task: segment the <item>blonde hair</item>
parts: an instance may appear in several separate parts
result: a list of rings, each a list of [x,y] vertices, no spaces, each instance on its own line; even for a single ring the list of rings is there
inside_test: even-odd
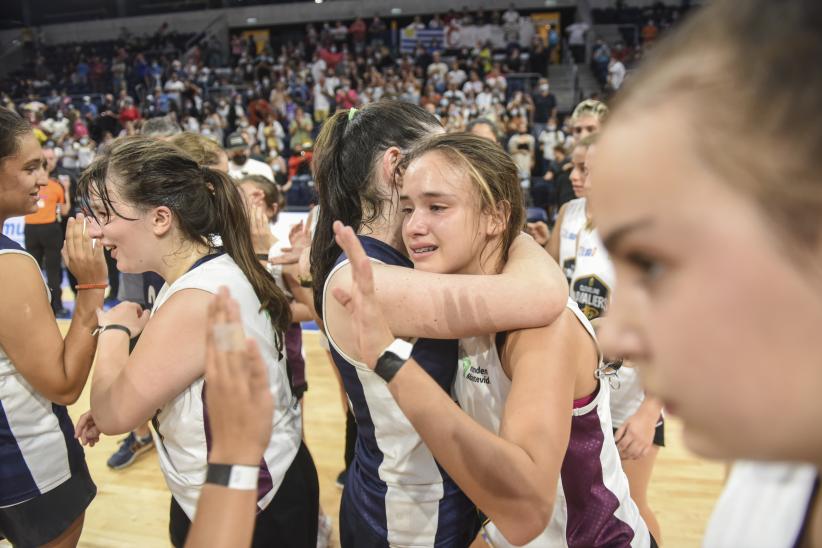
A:
[[[169,142],[180,148],[185,152],[196,162],[202,166],[212,167],[220,164],[221,156],[226,153],[217,143],[206,137],[192,132],[183,132],[172,137]]]
[[[601,122],[608,114],[609,110],[607,105],[600,101],[592,99],[586,99],[579,103],[575,108],[570,118],[574,120],[580,117],[589,115],[594,117]]]

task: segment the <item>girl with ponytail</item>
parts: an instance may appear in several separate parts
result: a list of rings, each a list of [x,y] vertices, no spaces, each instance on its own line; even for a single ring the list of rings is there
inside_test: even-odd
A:
[[[319,198],[318,222],[311,247],[311,265],[317,311],[322,315],[334,362],[340,372],[358,428],[354,459],[348,470],[340,511],[341,547],[414,546],[460,547],[470,545],[478,528],[474,506],[439,465],[394,400],[385,382],[363,364],[357,349],[358,335],[348,311],[329,295],[331,290],[351,291],[351,265],[335,241],[332,224],[336,219],[352,226],[372,262],[378,301],[393,333],[403,337],[430,337],[416,341],[412,355],[446,393],[451,388],[458,356],[456,341],[446,339],[549,324],[564,310],[568,289],[556,264],[528,236],[519,236],[511,246],[509,262],[500,274],[475,276],[437,274],[414,271],[402,243],[398,193],[393,176],[401,157],[426,138],[443,131],[437,119],[419,106],[397,101],[381,101],[362,108],[339,112],[326,121],[316,142],[313,162]]]
[[[300,408],[289,387],[282,336],[290,321],[289,302],[255,256],[243,200],[235,184],[223,173],[200,165],[175,145],[140,136],[119,139],[83,173],[78,192],[94,220],[89,226],[90,234],[110,250],[122,272],[158,272],[166,282],[149,313],[141,311],[138,306],[127,302],[98,315],[100,330],[91,394],[91,411],[81,419],[78,432],[84,441],[97,431],[109,434],[125,433],[152,417],[161,467],[172,494],[170,532],[173,545],[183,546],[203,483],[214,480],[222,465],[251,467],[246,488],[256,488],[258,493],[255,544],[313,547],[316,543],[318,504],[318,482],[313,462],[301,440]],[[274,403],[273,427],[261,462],[251,462],[247,455],[211,452],[207,401],[203,398],[208,304],[221,286],[227,287],[239,306],[241,328],[256,342],[265,363]],[[141,334],[132,354],[128,355],[128,339]],[[230,344],[233,331],[224,334]],[[218,236],[223,247],[214,247]]]

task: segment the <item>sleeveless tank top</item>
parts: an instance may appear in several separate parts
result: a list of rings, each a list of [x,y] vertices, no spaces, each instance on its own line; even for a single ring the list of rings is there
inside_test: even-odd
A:
[[[384,381],[365,365],[346,355],[328,334],[332,357],[341,375],[357,425],[357,437],[354,456],[343,495],[347,500],[341,512],[348,508],[372,528],[372,535],[384,538],[390,546],[426,547],[455,547],[466,535],[465,531],[474,527],[475,507],[440,466],[397,404]],[[447,393],[450,389],[457,355],[457,341],[418,339],[411,355]],[[412,263],[391,246],[368,236],[358,236],[366,253],[373,262],[411,268]],[[349,262],[343,253],[326,279],[323,296],[323,307],[333,296],[328,290],[328,282],[337,270]]]
[[[52,490],[71,478],[72,474],[84,465],[84,453],[79,443],[74,437],[74,428],[65,407],[52,402],[37,392],[17,370],[2,347],[0,347],[0,507],[14,506]],[[0,235],[0,255],[20,254],[34,260],[21,246],[4,235]],[[43,285],[46,297],[50,300],[50,293],[44,280]],[[8,310],[3,313],[12,314],[20,312]]]
[[[612,261],[599,236],[597,228],[586,227],[584,222],[579,228],[576,239],[576,252],[573,270],[570,281],[570,293],[580,309],[590,321],[605,314],[609,305],[616,282],[616,277]],[[621,368],[609,381],[611,388],[611,412],[614,428],[619,428],[628,419],[634,415],[644,400],[644,393],[637,371],[629,365]]]
[[[559,228],[560,234],[559,264],[563,271],[569,283],[571,282],[573,275],[576,257],[577,236],[580,231],[585,225],[587,220],[585,210],[585,198],[577,198],[566,203],[562,222]]]
[[[553,513],[546,530],[526,546],[530,548],[575,547],[650,546],[650,534],[630,496],[628,482],[622,469],[619,455],[614,441],[609,409],[609,384],[600,382],[596,395],[584,406],[573,409],[570,438],[561,469]],[[502,414],[512,383],[502,367],[494,335],[460,339],[460,360],[453,391],[461,408],[489,431],[499,435]],[[595,341],[593,328],[570,297],[567,305]],[[490,522],[486,527],[496,548],[512,546]]]
[[[157,313],[173,294],[186,289],[197,289],[216,294],[219,286],[227,286],[233,299],[239,304],[241,319],[246,336],[255,338],[268,371],[269,382],[274,402],[273,426],[269,444],[260,463],[257,504],[259,509],[266,508],[276,493],[287,470],[293,461],[301,442],[301,411],[297,400],[291,393],[284,357],[275,347],[276,334],[266,312],[260,312],[260,302],[245,275],[228,254],[222,254],[193,268],[170,285],[164,285],[154,304],[152,315]],[[193,520],[198,497],[205,480],[210,440],[207,405],[205,401],[205,379],[201,377],[160,409],[154,419],[154,436],[163,473],[170,491],[189,518]]]
[[[751,548],[797,548],[802,545],[802,538],[819,485],[819,471],[815,466],[808,464],[773,462],[738,461],[734,464],[723,491],[710,518],[702,545],[707,548],[737,546]]]

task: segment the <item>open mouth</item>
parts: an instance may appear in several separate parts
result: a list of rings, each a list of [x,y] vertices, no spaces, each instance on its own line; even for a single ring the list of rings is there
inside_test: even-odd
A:
[[[421,258],[431,254],[437,250],[439,246],[429,245],[424,246],[414,246],[410,247],[411,254],[412,258]]]

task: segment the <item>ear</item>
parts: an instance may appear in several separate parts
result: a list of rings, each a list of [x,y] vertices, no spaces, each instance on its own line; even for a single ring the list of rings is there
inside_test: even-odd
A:
[[[154,236],[161,237],[170,232],[173,224],[173,216],[171,210],[165,206],[159,206],[150,211],[147,217],[151,225]]]
[[[490,238],[496,237],[504,233],[507,227],[511,212],[511,204],[507,201],[501,201],[497,203],[496,208],[490,211],[486,228],[486,235]]]
[[[387,182],[388,184],[392,184],[395,170],[400,161],[402,154],[400,149],[395,146],[391,146],[383,153],[381,164],[382,180]]]
[[[268,208],[269,210],[269,218],[273,218],[276,217],[279,211],[279,204],[275,203]]]

